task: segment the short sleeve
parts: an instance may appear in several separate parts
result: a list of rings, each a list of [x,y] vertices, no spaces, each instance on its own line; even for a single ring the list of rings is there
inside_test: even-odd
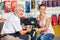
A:
[[[46,14],[46,19],[51,17],[50,16],[50,15]]]
[[[14,19],[12,20],[11,18],[10,22],[11,21],[13,26],[15,30],[15,31],[19,31],[22,30],[22,25],[21,27],[20,21],[17,17],[14,21]]]

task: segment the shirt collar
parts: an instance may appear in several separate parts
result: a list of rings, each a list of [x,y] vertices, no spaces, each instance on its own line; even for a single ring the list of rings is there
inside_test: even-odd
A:
[[[18,17],[18,18],[21,18],[19,17],[18,16],[15,12],[14,15]]]

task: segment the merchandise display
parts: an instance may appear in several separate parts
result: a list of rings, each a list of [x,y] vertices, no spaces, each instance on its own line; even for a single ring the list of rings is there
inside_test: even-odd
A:
[[[26,13],[30,13],[30,3],[31,2],[27,1],[25,3],[25,11]]]
[[[11,4],[11,9],[13,12],[18,3],[16,2],[18,1],[12,1]]]
[[[60,13],[58,16],[58,24],[60,24]]]
[[[34,10],[35,8],[35,0],[31,0],[31,9]]]
[[[19,34],[19,37],[21,33],[25,34],[24,33],[27,34],[27,33],[30,33],[30,31],[29,31],[31,26],[31,34],[30,35],[31,35],[31,40],[35,40],[36,38],[39,34],[43,34],[44,35],[45,32],[46,31],[46,33],[49,33],[49,32],[51,33],[53,33],[52,31],[52,29],[50,29],[50,26],[51,26],[51,28],[53,28],[56,37],[54,38],[54,40],[55,40],[55,38],[58,36],[59,36],[60,39],[60,33],[59,30],[60,30],[60,0],[0,0],[0,35],[1,35],[1,31],[3,27],[3,25],[6,20],[6,19],[8,19],[6,24],[7,24],[6,28],[8,28],[6,30],[8,29],[8,32],[7,33],[9,32],[10,33],[10,30],[11,30],[11,34],[12,32],[14,33],[16,31],[17,32],[19,31],[20,32],[20,30],[18,30],[20,28],[20,29],[27,30],[29,32],[25,33],[25,32],[22,32]],[[51,24],[49,25],[49,23],[50,21],[46,22],[48,18],[51,18]],[[48,24],[49,27],[48,28],[49,30],[47,30],[47,29],[45,30],[45,28],[47,27]],[[43,6],[41,7],[41,3]],[[45,14],[47,14],[45,18]],[[29,28],[29,30],[27,30],[27,28]],[[46,37],[42,38],[42,40]],[[14,10],[16,8],[17,10]],[[42,13],[45,13],[45,14],[42,14]],[[35,30],[35,28],[38,28]],[[13,32],[14,29],[15,31]],[[20,4],[19,6],[18,4]],[[43,6],[45,6],[44,8]],[[21,10],[19,8],[21,8]],[[42,16],[40,14],[42,14]],[[7,27],[8,25],[9,27]],[[9,29],[10,27],[11,29]],[[41,30],[39,28],[41,28]],[[22,6],[22,7],[19,7]],[[10,17],[10,18],[7,18]],[[10,20],[11,17],[11,20]],[[21,35],[24,36],[24,35]],[[21,39],[24,40],[24,39]],[[15,13],[13,14],[13,13]],[[51,24],[53,24],[51,25]],[[50,31],[51,30],[51,32]],[[17,39],[17,40],[19,40]],[[16,6],[17,6],[17,7]],[[44,17],[44,18],[43,18]],[[50,19],[49,19],[50,20]],[[10,23],[9,23],[10,22]],[[45,24],[46,24],[46,25]],[[21,28],[20,27],[21,27]],[[26,29],[25,28],[26,28]],[[11,30],[12,29],[12,30]],[[16,30],[15,29],[16,29]],[[47,31],[46,30],[47,30]],[[3,31],[4,32],[4,31]],[[5,31],[6,32],[6,31]],[[49,31],[49,32],[48,31]],[[22,37],[23,38],[23,37]],[[51,39],[51,38],[50,38]],[[39,40],[40,40],[40,39]],[[48,39],[47,40],[48,40]]]
[[[4,8],[5,12],[10,12],[11,10],[11,2],[9,1],[4,1]]]
[[[60,1],[42,1],[42,4],[46,5],[48,7],[56,7],[60,6]]]
[[[58,25],[57,15],[52,15],[52,25]]]

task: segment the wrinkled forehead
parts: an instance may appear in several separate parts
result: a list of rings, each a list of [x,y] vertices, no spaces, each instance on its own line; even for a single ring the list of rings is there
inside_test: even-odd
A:
[[[16,7],[17,11],[19,9],[24,9],[24,6],[20,4],[21,5],[17,5]]]
[[[24,7],[20,6],[19,8],[20,10],[24,10]]]

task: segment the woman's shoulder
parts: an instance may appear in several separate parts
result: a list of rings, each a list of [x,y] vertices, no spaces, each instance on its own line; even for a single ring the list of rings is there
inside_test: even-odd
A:
[[[52,17],[48,14],[46,14],[45,18],[50,18]]]

